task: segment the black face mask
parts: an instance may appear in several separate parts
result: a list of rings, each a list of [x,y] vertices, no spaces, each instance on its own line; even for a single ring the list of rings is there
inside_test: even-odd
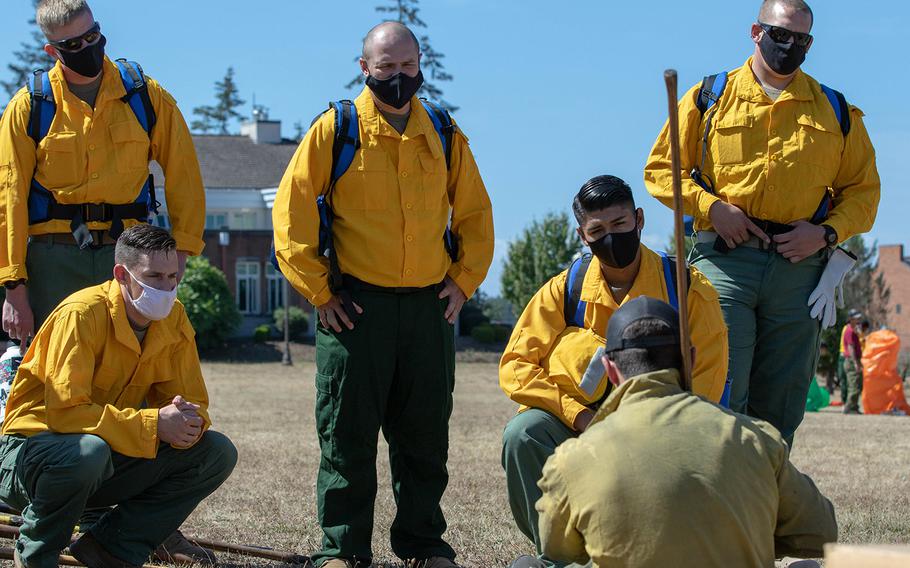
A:
[[[57,50],[60,56],[64,65],[79,75],[84,77],[91,78],[98,76],[102,70],[104,62],[106,39],[102,34],[100,38],[95,44],[87,46],[80,50],[75,52],[70,52],[62,50]]]
[[[602,264],[615,268],[624,268],[631,264],[637,256],[640,244],[640,232],[637,227],[632,230],[624,233],[610,233],[595,241],[589,243],[590,249]]]
[[[795,72],[802,64],[805,60],[807,47],[798,46],[795,42],[788,43],[778,43],[772,40],[768,33],[764,33],[759,45],[763,58],[770,68],[776,73],[782,75],[789,75]]]
[[[382,80],[378,80],[371,75],[367,77],[366,84],[380,101],[396,109],[400,109],[404,107],[418,91],[424,82],[423,73],[419,71],[417,75],[413,77],[409,76],[404,73],[399,73],[387,79]]]

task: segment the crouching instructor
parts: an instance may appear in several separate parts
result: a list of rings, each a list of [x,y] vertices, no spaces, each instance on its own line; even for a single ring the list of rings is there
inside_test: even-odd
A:
[[[175,302],[178,266],[175,240],[163,229],[143,224],[126,230],[116,242],[114,280],[75,293],[61,303],[40,330],[24,358],[10,394],[0,442],[0,500],[22,511],[23,523],[15,551],[16,567],[47,568],[57,566],[59,552],[70,543],[74,527],[86,507],[111,508],[69,548],[73,556],[90,568],[141,565],[166,538],[173,533],[202,500],[228,479],[238,456],[229,438],[209,430],[208,402],[192,328],[182,305]]]
[[[372,29],[365,38],[360,63],[368,86],[342,115],[344,139],[356,136],[360,143],[349,166],[333,183],[341,167],[333,162],[333,145],[346,142],[335,137],[336,112],[331,110],[318,119],[303,140],[278,188],[273,214],[277,259],[289,282],[318,308],[320,323],[317,331],[316,420],[322,456],[317,479],[318,516],[323,533],[322,550],[313,559],[324,568],[370,566],[376,477],[377,438],[380,428],[388,442],[397,513],[391,528],[391,550],[411,568],[449,568],[456,554],[442,538],[446,525],[439,503],[447,484],[448,427],[454,382],[454,322],[461,308],[484,279],[492,258],[494,237],[490,202],[466,139],[456,127],[443,139],[417,94],[422,82],[418,41],[402,24],[387,22]],[[321,255],[317,198],[327,195],[334,217],[329,260]],[[451,214],[451,233],[446,229]]]

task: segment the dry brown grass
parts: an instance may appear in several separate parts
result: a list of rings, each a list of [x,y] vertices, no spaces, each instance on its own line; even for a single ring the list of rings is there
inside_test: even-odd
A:
[[[206,362],[204,366],[212,402],[211,413],[216,427],[230,436],[239,448],[241,459],[231,479],[187,520],[187,533],[234,542],[309,553],[318,547],[320,533],[315,514],[315,480],[319,452],[314,427],[314,367],[311,348],[297,348],[295,366],[287,368],[276,362],[248,363]],[[843,416],[831,410],[808,416],[798,435],[793,458],[797,466],[814,477],[820,489],[835,502],[844,542],[910,542],[910,468],[910,418]],[[516,408],[499,390],[495,362],[461,362],[457,366],[455,411],[451,423],[449,470],[452,478],[443,505],[450,526],[446,536],[466,566],[486,567],[505,566],[516,556],[532,549],[514,526],[505,495],[505,479],[500,464],[501,431]],[[388,542],[387,533],[394,509],[390,488],[385,444],[380,440],[379,481],[373,545],[377,560],[394,561]],[[466,358],[490,361],[496,357],[473,353]]]

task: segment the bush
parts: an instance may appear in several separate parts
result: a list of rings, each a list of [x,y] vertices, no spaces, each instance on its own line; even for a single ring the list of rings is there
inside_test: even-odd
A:
[[[495,341],[498,343],[504,343],[508,341],[511,337],[512,329],[510,326],[497,324],[498,325],[493,325]]]
[[[496,342],[496,331],[492,325],[488,324],[481,324],[474,327],[471,332],[471,337],[478,342],[486,344],[491,344]]]
[[[264,343],[270,339],[272,331],[272,327],[267,324],[263,324],[258,326],[254,329],[253,335],[253,339],[255,343]]]
[[[199,349],[204,350],[220,346],[232,335],[241,322],[241,316],[238,310],[223,273],[211,265],[207,259],[201,256],[189,258],[185,274],[178,288],[178,298],[184,306],[188,317],[196,333],[196,341]]]
[[[307,316],[303,310],[296,306],[289,306],[288,310],[289,316],[289,334],[292,339],[298,339],[304,336],[307,332],[309,328],[309,321]],[[272,315],[278,332],[283,336],[284,330],[284,308],[277,308]]]

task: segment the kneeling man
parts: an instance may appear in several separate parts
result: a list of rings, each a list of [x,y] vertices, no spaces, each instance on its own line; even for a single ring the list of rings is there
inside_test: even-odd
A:
[[[538,559],[523,557],[513,562],[513,568],[532,566],[563,566],[541,555],[534,504],[541,495],[537,485],[544,464],[559,444],[585,431],[600,401],[610,393],[610,384],[600,363],[603,346],[610,347],[605,335],[608,322],[619,307],[638,296],[649,296],[676,302],[675,261],[639,243],[645,215],[640,208],[636,208],[631,187],[618,177],[603,175],[588,180],[574,198],[573,207],[578,224],[577,233],[594,254],[575,261],[569,269],[551,279],[533,297],[519,319],[501,361],[499,375],[501,387],[510,398],[521,405],[520,412],[505,426],[502,461],[506,474],[510,506],[518,528],[537,546]],[[716,291],[702,274],[693,268],[689,274],[688,303],[691,337],[701,356],[694,368],[692,391],[715,402],[721,400],[727,376],[727,334]]]
[[[70,542],[74,528],[86,507],[114,507],[69,548],[72,555],[90,568],[141,565],[161,542],[179,527],[200,502],[228,479],[238,455],[229,438],[209,430],[208,402],[192,328],[182,305],[175,302],[179,266],[175,240],[163,229],[143,224],[126,229],[116,242],[114,280],[75,293],[60,304],[38,332],[19,369],[9,398],[0,443],[0,500],[22,510],[23,523],[15,552],[17,567],[56,567],[58,555]]]
[[[686,391],[681,375],[680,336],[677,311],[654,298],[641,297],[624,304],[609,321],[605,366],[614,388],[583,435],[560,446],[545,465],[540,485],[543,495],[536,505],[543,551],[551,558],[601,567],[659,568],[670,567],[763,568],[773,566],[775,556],[821,557],[823,543],[837,540],[837,525],[832,504],[821,494],[809,477],[799,472],[789,460],[789,449],[780,433],[768,423],[731,412]]]

